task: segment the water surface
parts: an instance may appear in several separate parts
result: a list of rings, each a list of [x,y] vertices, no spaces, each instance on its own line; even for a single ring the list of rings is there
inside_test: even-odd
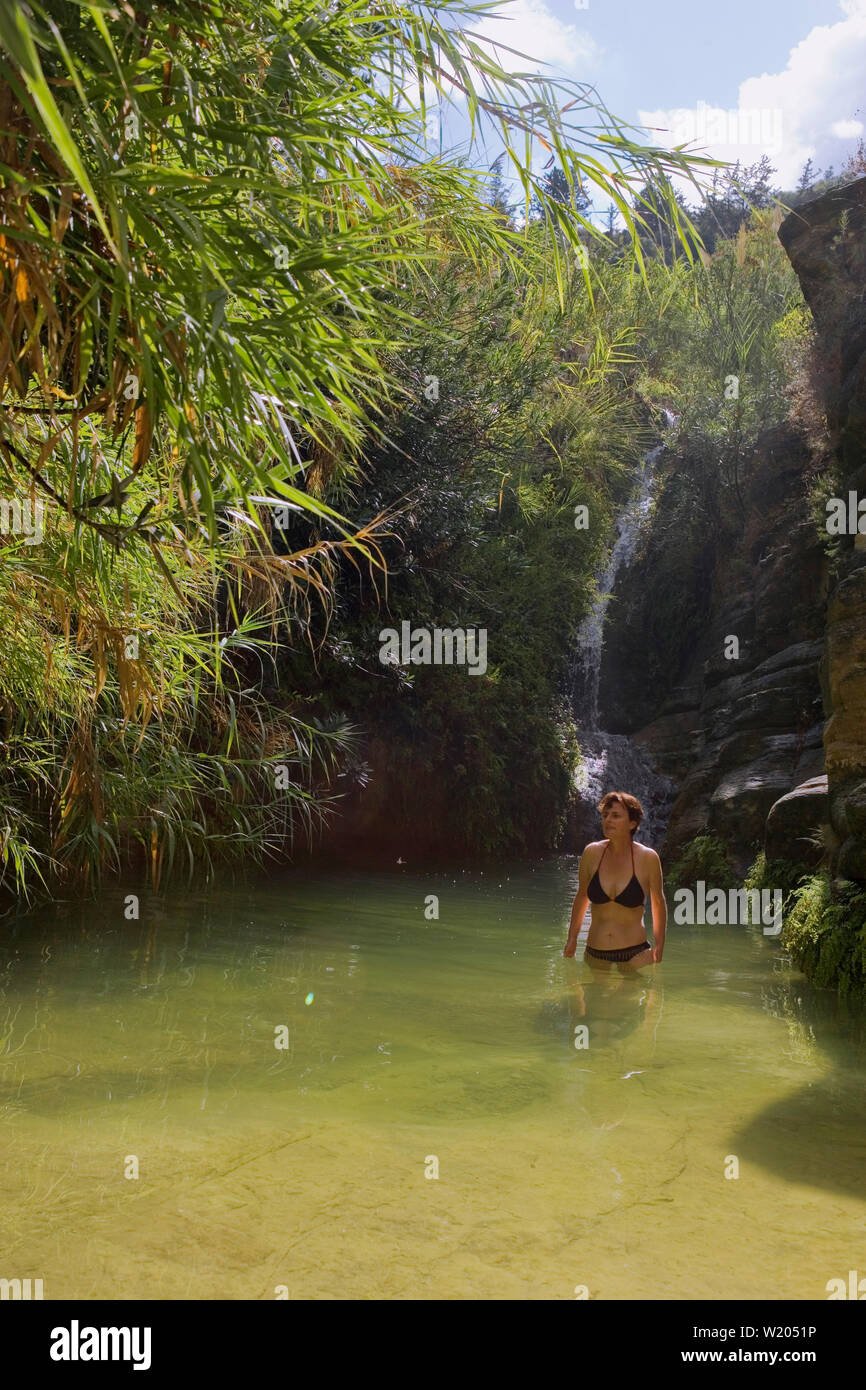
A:
[[[0,934],[0,1113],[2,1117],[0,1277],[43,1278],[45,1298],[274,1299],[283,1289],[290,1298],[574,1298],[584,1288],[592,1299],[825,1299],[827,1280],[866,1270],[864,1094],[866,1039],[862,1015],[809,986],[760,927],[670,927],[663,966],[600,978],[562,953],[577,861],[562,859],[489,873],[287,874],[247,887],[140,896],[140,921],[124,919],[124,890],[21,919]]]

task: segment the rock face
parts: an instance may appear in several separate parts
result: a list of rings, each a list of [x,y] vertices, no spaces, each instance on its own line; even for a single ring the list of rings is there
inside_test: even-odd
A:
[[[828,819],[828,783],[826,774],[808,780],[775,802],[767,818],[765,837],[765,852],[768,860],[784,860],[814,868],[821,858],[822,848],[814,842],[818,832]]]
[[[599,697],[610,730],[632,735],[658,769],[680,783],[663,851],[669,857],[703,829],[719,835],[744,865],[765,842],[768,856],[813,865],[818,857],[809,839],[820,824],[830,823],[831,873],[866,881],[866,534],[857,534],[858,501],[866,496],[866,178],[804,204],[782,223],[779,234],[812,312],[818,337],[818,388],[823,397],[831,447],[838,464],[838,495],[847,508],[852,493],[855,522],[848,535],[822,537],[810,512],[803,481],[813,461],[805,441],[791,424],[763,435],[746,467],[741,534],[719,538],[690,524],[676,465],[661,491],[648,542],[616,589],[608,618]]]
[[[722,838],[744,865],[763,847],[765,822],[772,805],[804,781],[823,773],[821,668],[825,611],[826,557],[810,513],[803,479],[811,455],[797,430],[786,426],[764,434],[745,470],[744,511],[739,534],[705,547],[712,564],[693,536],[682,540],[691,573],[675,575],[675,605],[664,621],[674,627],[672,645],[658,622],[657,609],[669,579],[656,580],[663,549],[670,555],[672,527],[663,490],[654,526],[657,536],[625,577],[610,618],[603,665],[604,702],[611,701],[620,723],[646,751],[657,770],[678,780],[679,788],[662,853],[673,858],[687,841],[706,829]],[[653,651],[661,649],[664,660],[653,665]]]
[[[823,367],[822,389],[831,438],[839,464],[840,482],[839,497],[847,503],[849,492],[866,498],[866,178],[819,197],[786,217],[778,233],[799,279],[815,321]],[[825,701],[830,715],[824,735],[830,819],[841,843],[834,872],[853,879],[866,879],[866,535],[841,535],[829,575],[824,672]]]

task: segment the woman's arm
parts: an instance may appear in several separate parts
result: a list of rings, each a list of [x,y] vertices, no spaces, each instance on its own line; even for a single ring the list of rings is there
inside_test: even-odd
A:
[[[588,894],[587,890],[592,871],[587,851],[591,846],[587,846],[580,860],[578,889],[573,902],[567,941],[563,953],[564,957],[573,957],[575,954],[579,931],[589,904]]]
[[[667,907],[664,891],[661,863],[657,854],[653,851],[650,867],[649,882],[652,911],[653,934],[654,940],[653,963],[661,962],[664,948],[667,918]]]

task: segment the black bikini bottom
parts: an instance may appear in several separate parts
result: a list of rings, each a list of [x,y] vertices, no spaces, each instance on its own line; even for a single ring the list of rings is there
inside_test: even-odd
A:
[[[610,950],[599,950],[586,945],[585,950],[586,955],[597,959],[615,962],[623,962],[628,961],[638,954],[650,948],[650,943],[646,939],[644,942],[625,948]]]

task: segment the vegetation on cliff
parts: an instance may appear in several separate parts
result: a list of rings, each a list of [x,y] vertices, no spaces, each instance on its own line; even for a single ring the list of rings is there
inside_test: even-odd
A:
[[[866,993],[866,893],[862,885],[849,880],[834,879],[826,866],[811,874],[786,861],[768,861],[761,853],[750,870],[745,883],[746,888],[781,888],[783,892],[783,928],[780,942],[791,954],[794,962],[816,986],[836,989],[841,995],[861,999]]]
[[[274,658],[277,646],[305,641],[314,606],[330,612],[341,574],[384,580],[387,519],[350,487],[401,411],[408,442],[411,384],[402,374],[413,351],[420,366],[428,334],[411,309],[457,258],[482,294],[489,275],[511,277],[509,293],[533,303],[527,286],[539,273],[547,295],[542,315],[569,296],[585,203],[578,183],[588,179],[634,224],[633,193],[688,161],[636,144],[585,88],[510,75],[467,32],[479,7],[450,0],[433,15],[387,0],[372,15],[363,4],[159,2],[109,8],[40,0],[0,9],[0,161],[4,165],[0,282],[4,336],[0,348],[3,635],[0,791],[4,887],[89,881],[133,851],[146,856],[156,882],[173,867],[272,853],[318,814],[349,743],[344,719],[317,719]],[[485,201],[482,179],[462,160],[430,157],[422,145],[428,102],[454,91],[498,133],[537,217],[539,253]],[[501,503],[540,532],[575,480],[551,440],[547,472],[494,429],[479,474],[490,495],[496,448],[509,450]],[[483,516],[490,499],[435,497],[437,469],[459,466],[429,447],[425,465],[413,458],[406,480],[374,482],[389,504],[422,477],[430,506]],[[571,404],[586,450],[610,402],[597,357],[591,360],[586,408]],[[514,351],[502,345],[515,402],[506,431],[538,424]],[[536,138],[560,165],[569,209],[531,169]],[[523,572],[524,600],[545,581],[502,545],[486,562]],[[500,408],[482,376],[468,386],[478,420]],[[578,541],[574,589],[592,569],[591,547]],[[563,543],[551,547],[551,565],[567,569]],[[644,257],[633,239],[638,278]]]

